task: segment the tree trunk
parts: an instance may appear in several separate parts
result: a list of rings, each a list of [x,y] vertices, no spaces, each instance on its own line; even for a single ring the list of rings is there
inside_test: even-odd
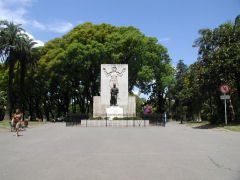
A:
[[[239,100],[240,98],[240,84],[239,77],[239,73],[235,73],[235,81],[238,95]]]
[[[44,119],[43,118],[42,112],[39,106],[40,103],[38,98],[40,97],[36,97],[35,103],[37,103],[35,105],[36,109],[36,113],[37,117],[36,118]]]
[[[210,121],[212,122],[216,120],[213,120],[213,114],[212,101],[212,96],[210,94],[210,100],[209,104],[210,108]]]
[[[12,63],[10,63],[9,70],[8,88],[7,95],[7,105],[4,117],[4,120],[10,120],[11,116],[10,118],[10,114],[12,113],[12,86],[13,76],[14,64]]]
[[[20,93],[21,109],[21,110],[24,115],[25,109],[25,94],[24,87],[24,83],[26,68],[25,60],[22,60],[21,63],[21,69],[20,84]]]
[[[52,117],[53,120],[55,118],[53,113],[50,107],[50,113]]]
[[[48,122],[50,120],[49,115],[49,109],[47,104],[45,100],[44,103],[44,113],[47,119]]]
[[[32,96],[30,96],[29,101],[29,111],[30,119],[28,119],[32,121],[33,119],[34,114],[33,109],[33,100]]]
[[[198,121],[201,122],[202,121],[201,116],[201,114],[199,110],[198,117]]]
[[[72,112],[75,113],[76,113],[75,110],[74,104],[75,102],[73,97],[72,99]]]
[[[229,99],[230,105],[230,106],[232,113],[232,122],[234,122],[235,118],[235,113],[232,103],[231,98]]]
[[[171,105],[171,100],[172,99],[168,98],[169,104],[169,108],[168,106],[169,109],[169,113],[170,119],[172,122],[172,118]]]

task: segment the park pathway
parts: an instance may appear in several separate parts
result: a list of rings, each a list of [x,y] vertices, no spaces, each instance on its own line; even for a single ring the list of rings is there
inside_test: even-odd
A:
[[[203,129],[196,129],[175,123],[168,123],[166,127],[156,127],[136,128],[132,127],[118,128],[92,127],[88,128],[74,127],[67,127],[62,123],[48,124],[29,129],[19,134],[23,135],[19,137],[13,137],[14,133],[8,132],[0,132],[0,179],[3,180],[100,180],[205,180],[240,180],[240,133],[234,132]]]

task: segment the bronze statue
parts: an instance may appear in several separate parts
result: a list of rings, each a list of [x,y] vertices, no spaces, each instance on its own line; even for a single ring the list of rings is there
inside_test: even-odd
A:
[[[111,92],[109,93],[111,93],[110,106],[117,106],[117,95],[119,92],[118,87],[117,89],[116,84],[113,84],[113,88],[111,88]]]

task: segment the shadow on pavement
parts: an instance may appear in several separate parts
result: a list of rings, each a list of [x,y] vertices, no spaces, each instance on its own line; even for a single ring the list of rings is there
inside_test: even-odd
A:
[[[192,127],[192,128],[197,129],[212,129],[218,127],[225,127],[222,125],[217,125],[207,124],[203,124],[205,125],[201,125]]]

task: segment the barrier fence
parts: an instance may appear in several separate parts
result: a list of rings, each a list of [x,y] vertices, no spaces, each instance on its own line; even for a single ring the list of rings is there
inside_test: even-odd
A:
[[[68,113],[65,120],[66,122],[66,126],[70,126],[91,127],[136,127],[157,126],[165,126],[166,121],[164,118],[164,114],[139,114],[136,116],[125,114],[121,117],[116,117],[112,119],[103,115],[101,116],[96,117],[92,117],[88,115],[79,113]]]

